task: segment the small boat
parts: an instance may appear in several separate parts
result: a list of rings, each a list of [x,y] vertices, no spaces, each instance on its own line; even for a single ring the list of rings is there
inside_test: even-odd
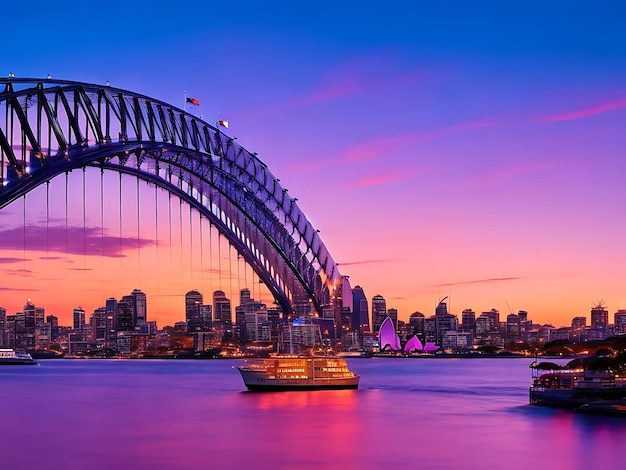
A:
[[[251,361],[242,366],[238,367],[246,387],[251,391],[280,391],[358,389],[359,376],[350,371],[346,363],[345,359],[336,357],[309,357],[287,356],[277,356],[275,357]]]
[[[37,363],[31,356],[29,353],[20,351],[15,351],[12,349],[0,349],[0,365],[36,365]]]

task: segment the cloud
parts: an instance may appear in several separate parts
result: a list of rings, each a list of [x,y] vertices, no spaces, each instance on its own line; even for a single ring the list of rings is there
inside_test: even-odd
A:
[[[102,232],[99,227],[83,227],[73,226],[65,227],[58,226],[44,227],[33,225],[28,225],[24,227],[0,230],[0,250],[16,250],[43,251],[93,256],[101,256],[118,258],[123,257],[126,250],[135,250],[156,244],[153,240],[131,237],[110,236]],[[26,240],[23,239],[26,232]]]
[[[583,109],[572,111],[565,113],[545,116],[538,118],[539,121],[544,122],[555,122],[569,120],[579,119],[606,112],[626,108],[626,98],[606,103]]]
[[[13,263],[17,262],[30,261],[29,259],[24,260],[23,258],[5,257],[0,257],[0,264],[6,264]]]
[[[23,288],[18,288],[4,287],[0,287],[0,291],[13,292],[36,292],[41,291],[41,289],[27,288],[29,289]]]
[[[463,131],[495,126],[500,122],[500,118],[496,116],[482,118],[460,122],[432,130],[419,132],[417,131],[407,132],[390,135],[378,136],[368,140],[360,142],[344,151],[340,158],[346,161],[359,161],[386,158],[391,154],[401,149],[424,141],[443,137]]]
[[[427,287],[446,287],[462,285],[471,284],[485,283],[489,283],[518,280],[523,279],[520,277],[504,277],[500,278],[492,278],[476,280],[464,281],[459,282],[436,284]]]
[[[337,265],[342,267],[345,266],[362,265],[369,264],[373,264],[386,263],[393,262],[396,260],[390,259],[381,259],[379,260],[366,260],[349,262],[345,262],[337,263]]]
[[[0,272],[8,273],[12,275],[15,275],[24,277],[28,277],[33,273],[31,270],[23,269],[2,269],[4,270],[0,270]]]
[[[367,93],[380,87],[383,82],[388,89],[396,89],[406,87],[424,78],[428,74],[422,69],[413,69],[400,73],[390,72],[396,65],[390,62],[388,53],[380,53],[347,61],[323,73],[316,86],[293,95],[283,100],[263,106],[242,111],[236,117],[245,118],[257,117],[288,110],[304,108],[321,103],[339,100]]]
[[[398,173],[388,174],[367,176],[356,180],[350,183],[349,186],[353,188],[363,188],[385,184],[397,181],[411,177],[411,172],[406,172],[404,173]]]

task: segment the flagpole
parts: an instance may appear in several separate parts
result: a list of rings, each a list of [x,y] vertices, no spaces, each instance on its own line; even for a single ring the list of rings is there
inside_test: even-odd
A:
[[[187,101],[186,94],[186,89],[184,92],[184,105],[183,109],[186,113],[186,105]]]

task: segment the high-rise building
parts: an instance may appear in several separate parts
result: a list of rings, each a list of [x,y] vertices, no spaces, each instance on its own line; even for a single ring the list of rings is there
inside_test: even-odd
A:
[[[134,319],[133,325],[134,327],[144,325],[147,321],[147,297],[145,293],[138,289],[134,289],[130,295],[132,296],[133,300],[133,309]]]
[[[134,330],[134,311],[133,304],[134,300],[131,295],[126,295],[128,296],[123,296],[121,300],[117,303],[116,310],[116,331],[119,332],[126,331],[130,331]]]
[[[497,331],[499,328],[499,311],[496,309],[491,309],[490,311],[486,311],[481,313],[481,316],[485,316],[489,320],[488,327],[488,331],[493,332]]]
[[[117,326],[117,300],[114,298],[108,298],[105,303],[105,307],[107,318],[107,326],[108,330],[107,337],[107,342],[110,346],[116,344]]]
[[[185,317],[187,325],[187,332],[189,333],[203,330],[203,324],[204,324],[201,312],[201,307],[203,304],[203,295],[197,290],[191,290],[185,294]]]
[[[246,287],[240,290],[240,301],[239,305],[244,305],[251,301],[251,293],[250,289]]]
[[[46,323],[50,323],[51,333],[51,341],[55,341],[58,339],[59,335],[59,328],[58,319],[59,318],[54,315],[48,315],[46,318]]]
[[[422,342],[425,341],[425,317],[423,313],[417,311],[410,314],[409,319],[409,336],[416,335]]]
[[[81,307],[79,306],[73,310],[73,329],[76,330],[81,330],[83,326],[85,323],[85,310]]]
[[[476,325],[476,317],[475,312],[471,309],[463,309],[461,316],[462,321],[461,324],[461,328],[463,331],[475,333]]]
[[[626,334],[626,310],[622,309],[616,311],[614,315],[614,321],[615,333],[619,335]]]
[[[362,287],[360,286],[355,286],[352,290],[352,308],[353,318],[352,327],[361,334],[371,332],[370,327],[369,315],[368,302]]]
[[[444,300],[448,297],[444,297],[438,304],[435,310],[435,329],[436,335],[435,342],[438,346],[442,346],[444,337],[447,331],[457,331],[457,317],[447,312],[447,304]]]
[[[608,311],[601,302],[592,308],[591,313],[591,327],[596,330],[601,329],[607,329],[609,322],[608,320],[609,316]]]
[[[398,313],[397,309],[393,308],[389,308],[387,311],[388,316],[389,316],[393,323],[394,327],[395,330],[398,331]]]
[[[90,321],[92,330],[92,336],[93,340],[99,343],[106,343],[108,339],[108,333],[107,314],[106,307],[100,307],[95,309],[93,313]]]
[[[382,295],[375,295],[372,299],[372,319],[373,333],[377,335],[380,329],[380,327],[387,315],[386,302]]]
[[[509,341],[516,341],[520,339],[520,320],[518,315],[510,313],[512,314],[507,315],[507,319],[506,336]]]
[[[5,347],[6,347],[6,309],[2,307],[0,307],[0,348]]]
[[[216,323],[220,323],[224,325],[229,325],[232,323],[231,306],[230,300],[226,296],[224,292],[220,290],[216,290],[213,295],[213,318]]]

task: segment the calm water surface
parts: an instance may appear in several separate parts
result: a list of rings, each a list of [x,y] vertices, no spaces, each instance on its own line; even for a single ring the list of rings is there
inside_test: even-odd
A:
[[[626,450],[626,419],[583,415],[570,412],[528,406],[528,388],[531,377],[528,359],[373,359],[349,359],[350,368],[362,376],[359,390],[342,391],[247,393],[235,367],[241,361],[142,361],[48,360],[35,367],[0,367],[0,468],[5,469],[289,469],[390,469],[423,468],[432,469],[623,468]]]

